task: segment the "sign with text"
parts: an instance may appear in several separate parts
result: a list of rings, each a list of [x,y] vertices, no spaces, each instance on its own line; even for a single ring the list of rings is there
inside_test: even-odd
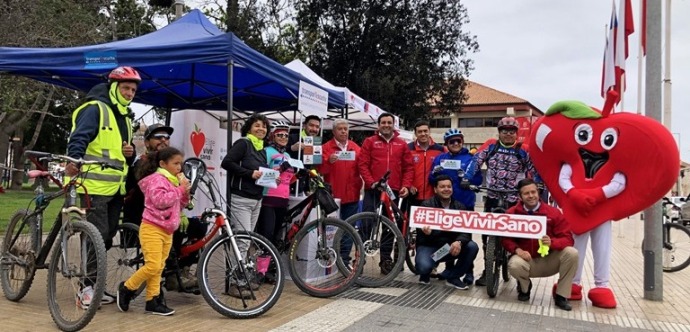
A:
[[[300,81],[299,85],[298,108],[302,113],[302,116],[315,115],[321,118],[327,117],[328,99],[328,92],[306,82]]]
[[[531,215],[496,214],[494,213],[443,209],[412,206],[410,225],[412,227],[421,228],[428,226],[432,229],[447,231],[461,232],[483,234],[505,237],[526,238],[540,238],[546,234],[546,228],[547,220],[545,216]]]

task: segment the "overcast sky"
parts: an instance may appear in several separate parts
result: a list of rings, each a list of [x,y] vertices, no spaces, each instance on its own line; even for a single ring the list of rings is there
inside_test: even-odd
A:
[[[468,31],[477,36],[481,52],[472,55],[476,66],[470,76],[470,80],[525,99],[543,111],[556,101],[567,99],[581,101],[601,109],[605,101],[600,96],[602,62],[606,36],[605,26],[609,21],[611,13],[611,0],[511,0],[464,0],[471,21],[467,26]],[[681,152],[683,161],[690,162],[690,22],[690,0],[673,0],[672,4],[671,55],[672,107],[672,124],[674,136],[681,139]],[[624,96],[624,110],[633,112],[637,111],[638,49],[641,23],[639,13],[640,0],[632,0],[635,31],[629,38],[630,48],[626,67],[628,87]]]

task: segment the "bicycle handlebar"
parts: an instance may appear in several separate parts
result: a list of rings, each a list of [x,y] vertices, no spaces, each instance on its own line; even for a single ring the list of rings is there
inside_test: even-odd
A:
[[[121,171],[125,169],[118,165],[114,165],[104,161],[90,160],[85,160],[81,158],[73,158],[66,155],[53,154],[45,152],[27,150],[24,154],[30,158],[36,158],[40,160],[55,161],[61,161],[70,162],[75,164],[79,167],[83,165],[99,165],[104,168],[110,168]]]
[[[479,186],[468,184],[461,184],[462,189],[468,189],[477,192],[484,190],[482,191],[490,191],[495,193],[504,194],[517,194],[519,190],[513,189],[497,189],[491,188],[484,186]]]

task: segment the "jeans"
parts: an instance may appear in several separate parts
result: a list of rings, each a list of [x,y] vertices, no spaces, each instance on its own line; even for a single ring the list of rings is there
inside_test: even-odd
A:
[[[344,263],[347,265],[351,261],[350,252],[352,248],[353,242],[352,238],[346,235],[342,240],[340,253],[343,258]],[[358,212],[359,208],[359,202],[355,202],[351,203],[347,203],[340,206],[340,219],[345,220]]]
[[[261,199],[257,200],[240,196],[232,193],[231,197],[229,218],[234,228],[241,231],[245,230],[250,232],[254,231],[259,217],[261,205]],[[246,255],[250,242],[247,240],[238,240],[238,248],[243,256]]]
[[[437,266],[441,262],[447,262],[446,267],[447,271],[444,271],[444,274],[447,279],[456,279],[465,274],[470,273],[470,268],[479,251],[477,244],[473,241],[470,241],[462,245],[460,253],[458,256],[451,256],[450,253],[435,263],[431,255],[441,247],[422,246],[418,246],[416,254],[415,261],[417,272],[420,276],[420,279],[428,279],[433,268]]]

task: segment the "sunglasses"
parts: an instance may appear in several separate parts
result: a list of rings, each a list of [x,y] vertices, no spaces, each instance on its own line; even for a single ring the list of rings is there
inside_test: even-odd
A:
[[[450,145],[457,144],[461,144],[464,142],[460,139],[451,139],[453,140],[449,140],[448,143]]]
[[[275,137],[280,138],[288,138],[289,136],[289,134],[285,133],[278,133],[274,134]]]
[[[511,129],[510,130],[506,129],[503,129],[499,131],[501,132],[499,133],[504,134],[516,134],[517,130]]]
[[[164,139],[168,140],[170,139],[170,135],[168,134],[155,134],[150,137],[152,138],[160,140]]]

